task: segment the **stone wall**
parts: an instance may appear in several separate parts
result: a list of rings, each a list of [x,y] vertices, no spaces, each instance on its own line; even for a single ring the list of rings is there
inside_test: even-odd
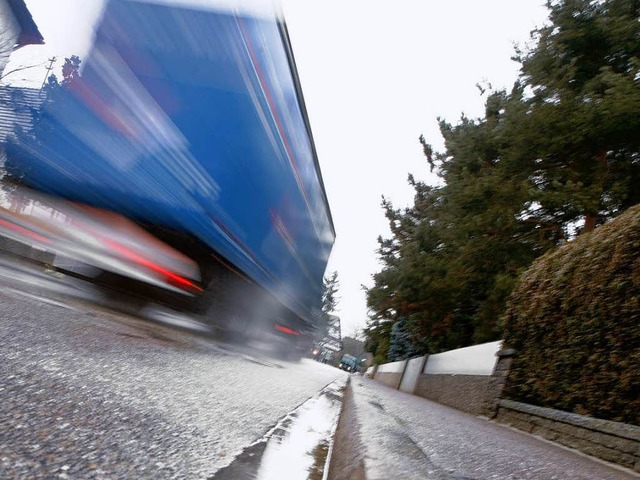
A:
[[[384,364],[366,372],[370,377],[392,388],[400,389],[469,413],[490,417],[495,416],[497,404],[505,384],[514,351],[510,349],[495,350],[503,344],[499,341],[455,350],[444,353]]]
[[[632,425],[593,418],[571,413],[526,404],[508,400],[500,400],[498,404],[497,421],[578,450],[589,455],[632,469],[640,473],[640,427]]]
[[[402,378],[403,373],[391,372],[385,372],[377,371],[375,374],[375,380],[395,389],[398,389]]]
[[[498,387],[498,383],[494,377],[490,376],[460,375],[421,375],[414,393],[428,399],[469,413],[488,417],[493,416],[493,408],[500,391]]]
[[[497,358],[492,375],[437,374],[422,374],[419,378],[414,393],[425,398],[476,415],[480,415],[488,417],[495,417],[498,401],[504,387],[514,352],[510,349],[504,349],[496,353]]]
[[[406,359],[399,361],[378,365],[375,371],[374,379],[394,389],[398,389],[404,373],[407,363]]]

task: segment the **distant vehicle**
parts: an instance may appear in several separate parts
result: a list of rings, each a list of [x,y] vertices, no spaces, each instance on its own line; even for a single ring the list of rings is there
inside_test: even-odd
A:
[[[342,356],[340,363],[340,368],[346,371],[351,372],[356,372],[360,365],[360,360],[354,356],[349,354],[346,354]]]
[[[154,264],[150,271],[159,301],[169,306],[195,312],[241,333],[259,327],[290,339],[296,350],[304,351],[320,317],[322,277],[336,236],[286,26],[278,13],[252,15],[218,6],[188,7],[136,0],[108,0],[88,55],[83,59],[79,77],[70,85],[56,89],[42,107],[32,129],[7,145],[7,169],[30,188],[87,206],[123,215],[172,249],[162,252],[162,275],[156,275],[154,252],[143,247],[130,257],[134,263]],[[183,256],[197,264],[197,272],[171,270],[170,265],[190,266]],[[115,271],[125,285],[126,268]],[[178,263],[167,252],[180,252]],[[141,281],[138,267],[135,280]]]

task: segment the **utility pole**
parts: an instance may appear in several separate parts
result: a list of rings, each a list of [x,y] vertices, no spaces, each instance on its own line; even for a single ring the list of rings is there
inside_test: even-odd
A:
[[[56,57],[53,57],[49,59],[49,65],[46,69],[47,72],[44,79],[40,89],[41,92],[43,89],[48,79],[53,68],[53,65],[56,61]]]

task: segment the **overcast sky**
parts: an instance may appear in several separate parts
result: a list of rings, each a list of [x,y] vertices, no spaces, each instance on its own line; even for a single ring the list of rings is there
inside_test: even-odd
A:
[[[380,207],[382,193],[400,207],[412,202],[412,191],[406,180],[410,171],[419,179],[434,183],[418,140],[421,133],[439,150],[443,147],[436,120],[440,116],[454,123],[462,114],[482,116],[483,102],[475,85],[485,79],[497,87],[510,87],[517,76],[519,66],[511,60],[514,42],[527,42],[531,30],[545,21],[547,12],[543,0],[396,0],[392,2],[372,0],[346,1],[342,0],[302,1],[290,0],[283,5],[337,232],[337,239],[329,266],[329,270],[338,270],[341,283],[340,308],[344,335],[364,326],[366,321],[365,295],[360,285],[371,285],[371,275],[379,269],[375,253],[377,235],[388,234],[387,222]]]
[[[475,85],[486,80],[496,87],[509,87],[517,77],[518,65],[510,60],[515,42],[526,42],[530,31],[544,22],[547,13],[542,0],[282,0],[285,14],[338,237],[328,269],[340,272],[340,312],[344,336],[364,327],[367,315],[362,283],[371,286],[371,275],[379,269],[375,253],[377,235],[388,235],[388,227],[380,206],[382,193],[398,206],[406,206],[412,200],[412,191],[406,181],[408,173],[431,183],[435,182],[422,155],[418,138],[421,133],[438,149],[443,147],[435,119],[440,116],[454,123],[462,112],[471,116],[482,115],[483,101]],[[13,64],[38,64],[36,68],[15,78],[29,77],[34,87],[45,78],[45,60],[51,56],[85,55],[78,38],[90,38],[93,20],[99,15],[102,0],[25,0],[47,43],[43,46],[27,47],[14,54]]]

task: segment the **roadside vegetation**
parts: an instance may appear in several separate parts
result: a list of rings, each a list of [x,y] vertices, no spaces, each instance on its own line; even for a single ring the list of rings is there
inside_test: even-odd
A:
[[[636,0],[549,0],[549,19],[545,25],[532,32],[530,44],[515,50],[514,60],[521,64],[520,76],[510,90],[494,90],[489,86],[478,88],[486,98],[483,118],[462,117],[456,125],[440,119],[440,130],[445,142],[445,150],[436,153],[425,138],[419,137],[428,166],[441,178],[437,185],[427,185],[409,176],[409,182],[415,190],[414,204],[408,209],[397,209],[385,198],[382,205],[391,227],[391,238],[379,238],[379,256],[384,268],[374,275],[374,285],[366,291],[371,316],[366,330],[367,346],[378,363],[500,339],[505,333],[503,321],[509,298],[518,279],[539,257],[601,226],[640,201],[640,2]],[[594,262],[590,256],[575,256],[576,264]],[[615,296],[608,300],[610,310],[618,308],[609,303],[622,300]],[[511,304],[524,297],[521,289]]]
[[[506,393],[510,398],[528,403],[619,421],[640,425],[640,305],[640,205],[632,208],[613,221],[541,257],[522,275],[512,293],[505,316],[505,343],[517,351],[509,375]]]

